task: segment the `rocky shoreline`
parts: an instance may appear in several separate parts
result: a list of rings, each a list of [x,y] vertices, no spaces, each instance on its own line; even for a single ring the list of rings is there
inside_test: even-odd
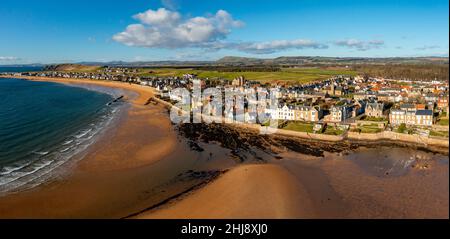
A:
[[[335,142],[322,141],[274,134],[270,135],[265,135],[261,134],[256,130],[225,124],[181,124],[176,126],[180,134],[188,139],[193,150],[203,150],[198,146],[198,142],[205,142],[203,143],[215,142],[222,146],[231,150],[233,154],[241,159],[241,161],[245,161],[245,157],[241,156],[243,151],[251,151],[256,148],[277,158],[278,153],[287,150],[307,155],[318,157],[324,157],[324,152],[339,153],[354,150],[360,147],[372,148],[386,146],[392,146],[407,147],[427,152],[444,154],[448,156],[448,148],[433,146],[426,147],[406,142],[385,140],[373,141],[346,140]]]

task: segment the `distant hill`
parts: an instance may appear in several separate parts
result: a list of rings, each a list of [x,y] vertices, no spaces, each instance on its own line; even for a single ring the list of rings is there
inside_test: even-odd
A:
[[[431,64],[448,64],[450,58],[446,57],[403,57],[381,58],[373,58],[351,57],[330,57],[308,56],[279,57],[271,59],[267,59],[251,58],[227,56],[215,61],[219,64],[242,65],[264,64],[267,65],[315,65],[319,64],[323,65],[336,64],[340,65],[349,64],[349,65],[356,64]]]
[[[259,63],[265,63],[263,62],[267,59],[252,58],[242,57],[230,56],[226,56],[216,61],[216,63],[221,64],[225,64],[232,63],[230,64],[237,63],[241,63],[245,64],[252,63],[256,64]]]
[[[73,64],[58,64],[56,65],[49,65],[45,66],[44,70],[47,71],[62,71],[81,72],[86,72],[98,70],[102,67],[97,65],[93,65]]]
[[[203,67],[226,66],[281,66],[279,67],[288,66],[348,66],[363,65],[408,64],[426,64],[449,65],[449,57],[401,57],[379,58],[349,57],[332,57],[310,56],[284,56],[270,59],[266,58],[255,58],[231,56],[227,56],[215,61],[150,61],[128,62],[122,61],[100,62],[81,62],[73,64],[58,64],[46,65],[45,69],[49,70],[64,71],[92,71],[104,66],[140,67],[175,67],[180,68]],[[36,66],[41,64],[39,64],[21,65],[22,66]]]

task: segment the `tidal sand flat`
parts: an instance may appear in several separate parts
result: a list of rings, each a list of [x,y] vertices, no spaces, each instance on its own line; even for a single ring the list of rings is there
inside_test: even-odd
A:
[[[165,206],[142,214],[137,218],[171,218],[175,217],[188,218],[232,218],[236,217],[251,218],[265,217],[274,218],[280,217],[279,210],[289,207],[289,212],[283,217],[306,218],[448,218],[448,189],[448,155],[422,151],[414,148],[378,146],[371,144],[371,147],[355,147],[343,144],[335,144],[319,147],[316,142],[304,142],[289,138],[274,136],[257,136],[256,132],[219,125],[201,126],[188,126],[184,131],[189,137],[200,141],[217,142],[223,146],[232,149],[232,155],[243,161],[248,161],[250,157],[270,165],[278,165],[277,169],[258,165],[250,168],[245,165],[229,171],[214,182],[207,185],[196,193],[190,194]],[[271,187],[275,181],[285,186],[296,185],[296,190],[287,192],[283,186]],[[227,135],[227,137],[203,137],[199,135],[215,135],[210,133],[215,131],[219,135]],[[250,197],[247,193],[249,186],[254,189]],[[264,199],[271,207],[263,203],[252,203]],[[196,202],[203,202],[198,206]],[[214,209],[213,205],[220,205]],[[293,199],[296,203],[292,204]]]
[[[380,157],[379,150],[386,150],[386,148],[371,149],[360,149],[347,155],[328,153],[323,157],[303,155],[293,152],[285,152],[279,161],[260,165],[243,165],[236,167],[203,188],[165,206],[140,214],[135,218],[330,218],[448,218],[449,214],[448,194],[449,190],[448,157],[402,148],[392,148]],[[403,158],[388,158],[400,153]],[[419,165],[428,164],[426,169]]]
[[[140,214],[135,218],[183,218],[187,219],[194,218],[198,219],[205,218],[226,218],[230,219],[235,218],[296,218],[300,217],[309,218],[314,216],[312,204],[311,200],[303,186],[296,180],[294,176],[280,166],[271,164],[256,164],[251,165],[241,165],[231,170],[215,181],[193,193],[180,201],[157,210]]]

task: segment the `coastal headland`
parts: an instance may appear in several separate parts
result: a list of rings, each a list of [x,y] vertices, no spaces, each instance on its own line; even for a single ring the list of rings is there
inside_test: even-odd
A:
[[[32,189],[0,196],[0,217],[5,218],[375,218],[380,217],[387,218],[448,218],[448,157],[409,148],[392,148],[389,152],[381,150],[376,146],[356,148],[327,144],[324,148],[315,141],[298,142],[282,136],[273,138],[259,137],[245,131],[238,133],[232,127],[176,126],[171,123],[166,106],[150,99],[155,95],[150,87],[118,82],[30,77],[20,77],[25,79],[70,84],[89,84],[122,89],[129,93],[123,98],[130,103],[127,111],[111,126],[105,131],[103,136],[82,155],[76,156],[82,159],[63,169],[59,177]],[[232,141],[220,141],[213,134],[224,131]],[[394,158],[399,158],[406,166],[398,169]],[[241,138],[248,139],[238,147],[233,147]],[[373,159],[380,164],[374,163],[365,159]],[[379,172],[372,168],[385,168]],[[192,135],[196,131],[201,135]]]

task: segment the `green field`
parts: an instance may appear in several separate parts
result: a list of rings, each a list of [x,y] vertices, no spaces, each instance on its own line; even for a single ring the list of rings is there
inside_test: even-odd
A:
[[[296,121],[291,121],[287,123],[282,129],[295,131],[304,132],[313,133],[313,124],[309,123],[305,123]]]
[[[231,80],[239,76],[243,76],[248,80],[258,81],[262,83],[272,82],[303,83],[319,80],[324,80],[337,75],[350,75],[354,76],[358,74],[354,71],[343,69],[333,69],[311,68],[282,68],[282,70],[277,72],[223,72],[208,70],[185,69],[165,68],[159,68],[155,69],[142,69],[140,75],[143,76],[158,76],[162,77],[166,76],[181,76],[188,73],[195,74],[200,78],[219,79],[224,79]]]
[[[62,71],[69,72],[88,73],[92,73],[100,71],[103,68],[100,66],[93,66],[74,64],[59,64],[61,65],[56,65],[54,69],[51,70],[54,71]]]
[[[312,81],[329,79],[331,77],[339,75],[347,75],[356,76],[358,72],[345,68],[337,68],[302,67],[298,68],[283,68],[279,71],[274,71],[260,72],[256,71],[230,72],[211,70],[206,70],[190,68],[139,68],[137,74],[140,76],[147,76],[170,77],[178,76],[180,77],[185,74],[196,74],[199,78],[220,79],[231,80],[239,76],[244,76],[247,80],[258,81],[262,83],[281,82],[292,84],[295,83],[307,83]],[[58,71],[77,72],[84,73],[82,72],[91,73],[102,71],[102,66],[89,66],[73,64],[62,64],[51,70]]]
[[[447,131],[430,131],[430,136],[444,137],[447,138],[449,137],[449,132]]]
[[[344,131],[342,129],[335,127],[331,126],[327,126],[325,132],[324,130],[324,134],[331,135],[341,135]]]
[[[449,119],[447,118],[441,118],[437,123],[438,125],[447,126],[449,125]]]
[[[382,131],[384,129],[379,128],[377,124],[369,124],[371,125],[367,125],[359,126],[358,129],[359,129],[361,133],[378,133]]]
[[[375,117],[367,116],[363,116],[361,119],[361,120],[370,121],[380,122],[387,121],[387,119],[382,117]]]

